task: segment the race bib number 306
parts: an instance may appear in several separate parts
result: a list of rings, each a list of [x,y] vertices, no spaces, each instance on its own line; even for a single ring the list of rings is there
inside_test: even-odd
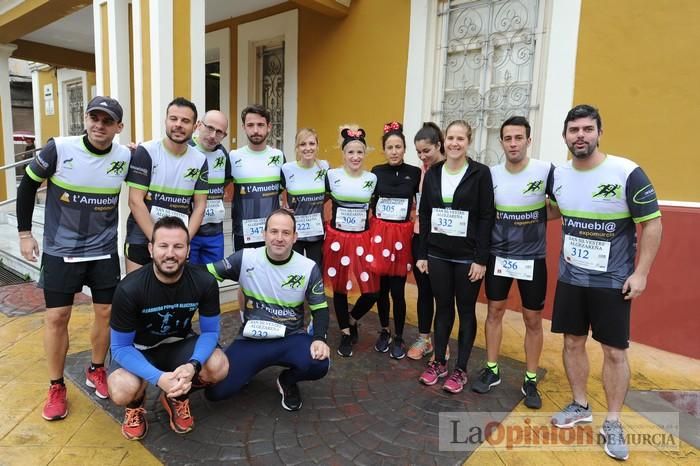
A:
[[[336,228],[343,231],[362,231],[365,229],[366,213],[363,209],[359,209],[338,207],[336,211]]]
[[[611,243],[607,241],[603,241],[576,237],[571,235],[565,235],[564,240],[564,259],[571,264],[585,269],[603,272],[607,271]]]
[[[439,208],[435,208],[432,210],[431,221],[431,233],[441,233],[449,236],[466,237],[467,235],[468,218],[469,214],[468,211],[466,211]]]

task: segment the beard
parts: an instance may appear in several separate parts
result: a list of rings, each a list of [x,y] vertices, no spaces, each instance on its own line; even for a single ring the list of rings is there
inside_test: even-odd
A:
[[[587,144],[584,149],[576,149],[575,144],[568,144],[568,148],[573,157],[580,159],[585,159],[589,157],[596,149],[597,145]]]
[[[166,260],[158,261],[153,260],[153,263],[159,273],[165,277],[170,278],[176,277],[181,274],[185,266],[185,262],[179,263],[177,267],[173,270],[166,270],[161,266]]]
[[[247,137],[250,143],[257,145],[261,144],[266,140],[268,135],[267,134],[263,135],[255,134],[257,135],[247,136]]]
[[[174,135],[172,131],[166,131],[166,135],[172,142],[177,144],[181,144],[187,141],[191,138],[191,133],[188,135],[185,133]]]

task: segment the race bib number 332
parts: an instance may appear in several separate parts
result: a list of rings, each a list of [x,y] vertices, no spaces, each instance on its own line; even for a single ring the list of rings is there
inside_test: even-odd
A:
[[[435,208],[432,210],[431,221],[431,233],[441,233],[449,236],[466,237],[467,235],[467,231],[469,212],[465,211],[439,208]]]

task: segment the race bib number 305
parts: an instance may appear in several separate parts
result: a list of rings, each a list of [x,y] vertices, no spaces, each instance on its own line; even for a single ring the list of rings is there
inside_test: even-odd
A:
[[[603,272],[607,271],[611,243],[607,241],[603,241],[576,237],[571,235],[565,235],[564,240],[564,259],[571,264],[585,269]]]
[[[299,239],[318,236],[322,236],[324,233],[322,218],[320,213],[314,213],[316,214],[300,215],[296,216],[296,227]]]
[[[242,223],[244,240],[245,244],[261,242],[265,241],[263,236],[265,223],[265,218],[257,218],[255,219],[250,219],[246,220],[244,219]]]
[[[336,218],[335,225],[337,229],[344,231],[362,231],[365,229],[366,213],[363,209],[358,209],[338,207],[336,211]]]
[[[244,326],[243,335],[244,337],[258,339],[275,339],[284,337],[286,328],[283,324],[268,321],[258,320],[248,320]]]
[[[468,211],[466,211],[439,208],[435,208],[432,210],[431,221],[431,233],[441,233],[449,236],[466,237],[467,235],[468,218],[469,214]]]
[[[377,202],[375,210],[378,218],[386,220],[390,220],[401,221],[407,219],[409,199],[393,198],[388,198],[380,197]]]
[[[522,260],[508,259],[496,256],[494,270],[494,275],[530,281],[533,279],[534,264],[534,260]]]

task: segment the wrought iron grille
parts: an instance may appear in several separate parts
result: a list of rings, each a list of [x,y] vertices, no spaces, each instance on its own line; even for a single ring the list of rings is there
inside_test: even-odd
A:
[[[497,164],[502,160],[503,154],[499,142],[499,129],[502,122],[511,116],[520,115],[532,118],[537,107],[536,96],[533,91],[538,33],[539,0],[446,0],[440,13],[443,32],[438,51],[443,60],[442,76],[440,80],[441,89],[436,115],[443,128],[452,120],[464,119],[472,126],[473,134],[469,152],[471,157],[489,165]]]
[[[262,50],[262,105],[270,111],[271,115],[272,130],[268,138],[268,144],[279,149],[283,149],[284,83],[284,44],[280,47],[269,48],[265,47]]]
[[[84,114],[83,91],[82,81],[78,80],[79,81],[71,82],[66,84],[66,91],[68,98],[68,129],[69,135],[79,135],[83,133],[84,129],[84,122],[83,118]]]

